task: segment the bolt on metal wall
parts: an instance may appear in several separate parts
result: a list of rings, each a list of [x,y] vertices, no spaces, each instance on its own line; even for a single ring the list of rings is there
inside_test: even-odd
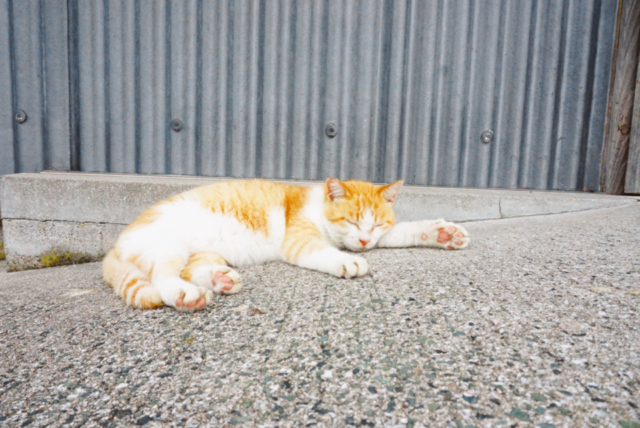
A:
[[[68,148],[71,169],[92,171],[183,174],[217,176],[322,179],[329,176],[366,179],[381,182],[403,178],[410,184],[454,186],[578,190],[598,190],[602,141],[618,2],[614,0],[591,1],[429,0],[401,1],[336,0],[286,1],[124,0],[68,1],[68,44],[65,49],[41,50],[41,58],[69,59],[68,81],[59,85],[67,89],[69,141],[58,135],[53,143]],[[38,16],[16,21],[18,3],[39,12],[38,2],[1,1],[13,10],[13,40],[0,39],[0,57],[15,57],[16,26],[43,32]],[[0,78],[21,75],[21,64],[8,71],[0,64]],[[18,149],[31,143],[20,135],[12,137]],[[25,111],[28,124],[40,111]],[[11,118],[20,106],[13,101]],[[20,128],[12,120],[10,129]]]

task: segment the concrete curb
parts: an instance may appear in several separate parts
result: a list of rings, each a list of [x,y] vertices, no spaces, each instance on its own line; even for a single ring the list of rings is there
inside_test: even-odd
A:
[[[50,261],[53,250],[55,254],[74,253],[97,260],[109,249],[122,229],[149,206],[158,201],[191,188],[230,178],[209,178],[193,177],[44,172],[9,175],[2,178],[0,201],[2,208],[6,251],[10,269],[18,269],[43,266],[41,260],[44,253]],[[588,210],[619,206],[636,202],[638,198],[585,193],[540,191],[444,188],[405,186],[395,206],[398,221],[406,221],[441,217],[451,221],[475,221]],[[309,185],[317,182],[285,182]]]

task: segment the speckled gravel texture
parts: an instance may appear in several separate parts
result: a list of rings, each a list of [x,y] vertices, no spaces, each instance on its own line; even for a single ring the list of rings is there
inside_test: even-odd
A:
[[[206,310],[188,315],[168,308],[146,312],[126,307],[101,280],[100,264],[93,264],[0,274],[0,425],[13,427],[90,426],[381,426],[487,427],[491,426],[588,427],[638,427],[640,409],[640,203],[624,208],[466,224],[473,240],[469,248],[458,252],[429,249],[375,250],[366,254],[372,274],[358,280],[342,280],[280,263],[241,269],[246,287],[239,295],[217,298]]]

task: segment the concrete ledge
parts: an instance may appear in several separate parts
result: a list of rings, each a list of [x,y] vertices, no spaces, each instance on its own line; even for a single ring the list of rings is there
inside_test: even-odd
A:
[[[6,248],[10,249],[7,255],[9,270],[21,270],[27,268],[36,268],[62,264],[71,264],[73,258],[80,258],[86,261],[100,260],[113,245],[120,233],[127,226],[118,224],[98,223],[83,223],[75,222],[5,219],[3,222]]]
[[[193,177],[44,172],[35,174],[27,173],[4,176],[2,180],[0,200],[4,222],[5,247],[10,268],[43,267],[42,259],[53,250],[73,253],[95,259],[101,257],[114,243],[120,231],[150,205],[165,198],[197,186],[229,179]],[[482,189],[436,188],[405,186],[397,202],[395,210],[399,221],[406,221],[441,217],[451,221],[474,221],[587,210],[618,206],[636,202],[638,198],[585,193]],[[316,182],[294,182],[309,185]]]

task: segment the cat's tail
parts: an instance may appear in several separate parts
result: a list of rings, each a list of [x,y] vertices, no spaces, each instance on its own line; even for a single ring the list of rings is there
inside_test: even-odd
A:
[[[151,285],[150,278],[135,265],[126,261],[121,260],[113,249],[107,255],[103,262],[103,276],[106,282],[111,285],[117,295],[123,298],[127,304],[133,307],[141,309],[150,309],[160,307],[163,303],[159,292]]]

